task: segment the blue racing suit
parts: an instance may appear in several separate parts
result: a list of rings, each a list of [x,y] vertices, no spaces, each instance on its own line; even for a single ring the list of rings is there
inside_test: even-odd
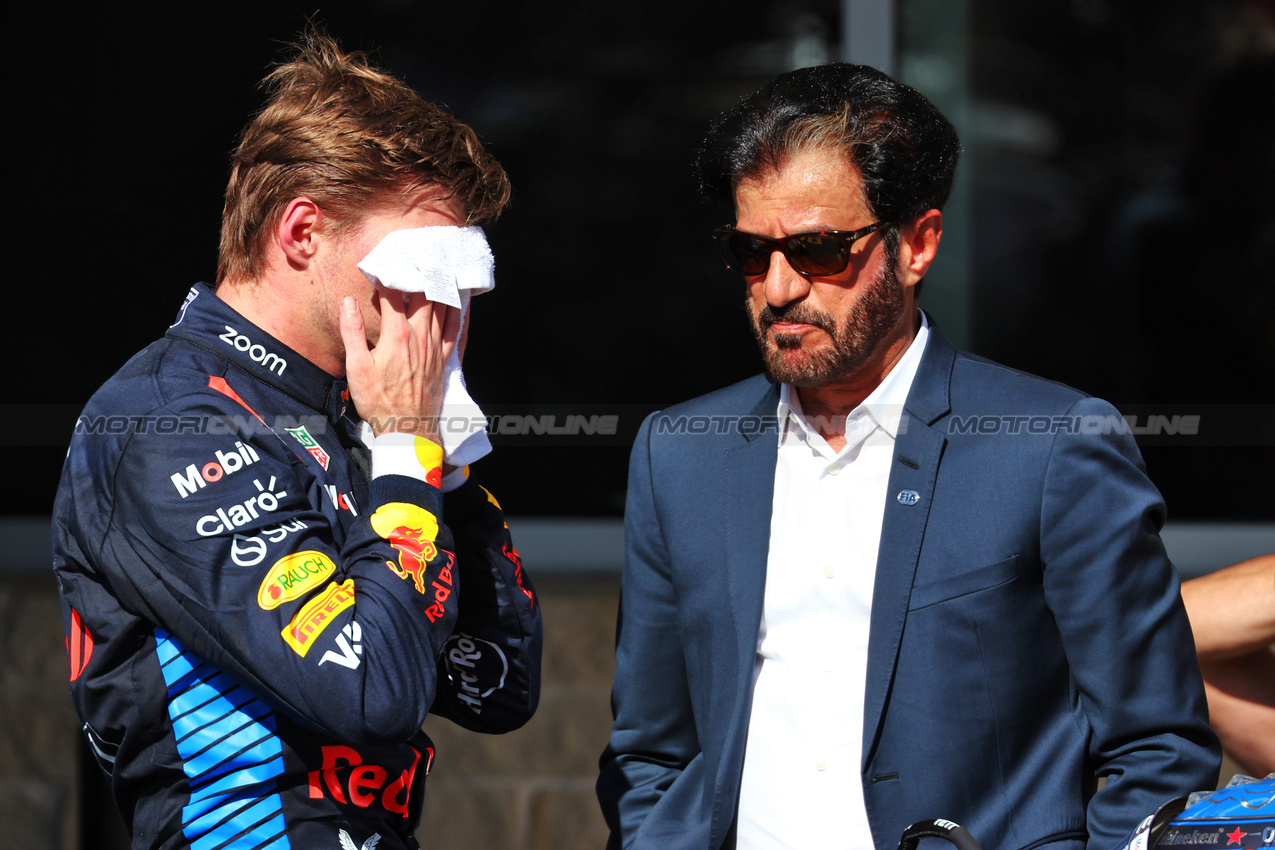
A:
[[[194,286],[169,332],[134,357],[94,395],[80,418],[67,456],[53,516],[54,566],[60,588],[74,704],[138,848],[412,848],[435,747],[420,728],[429,710],[480,732],[505,732],[526,723],[538,701],[542,635],[539,605],[495,499],[471,477],[443,494],[440,447],[402,434],[364,444],[346,386],[242,317],[202,284]]]

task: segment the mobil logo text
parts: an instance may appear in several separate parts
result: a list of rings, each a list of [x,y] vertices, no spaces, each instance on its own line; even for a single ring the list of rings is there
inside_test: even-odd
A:
[[[216,450],[213,460],[200,464],[192,463],[182,471],[171,475],[170,479],[182,500],[198,490],[261,460],[255,449],[237,440],[230,451]]]

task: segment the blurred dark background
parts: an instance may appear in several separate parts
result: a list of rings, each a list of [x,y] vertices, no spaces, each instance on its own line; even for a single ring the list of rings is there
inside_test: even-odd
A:
[[[472,394],[489,414],[616,415],[614,436],[493,436],[497,451],[478,472],[513,515],[618,516],[622,508],[628,446],[645,413],[747,376],[760,367],[743,319],[741,282],[721,269],[706,234],[731,213],[699,201],[689,164],[712,118],[775,72],[841,58],[843,11],[839,0],[626,3],[369,0],[360,3],[22,4],[5,14],[11,57],[6,85],[9,267],[6,416],[0,430],[0,514],[48,514],[75,413],[97,386],[170,323],[192,281],[212,279],[228,153],[261,98],[254,86],[310,17],[470,123],[511,175],[514,204],[488,232],[497,260],[498,290],[477,301],[466,371]],[[1151,475],[1166,494],[1172,519],[1269,521],[1275,514],[1275,218],[1271,213],[1275,167],[1275,4],[1266,0],[899,0],[894,71],[933,98],[958,124],[966,149],[941,253],[922,300],[947,334],[973,351],[1106,397],[1144,426],[1154,416],[1201,415],[1199,434],[1141,437]]]

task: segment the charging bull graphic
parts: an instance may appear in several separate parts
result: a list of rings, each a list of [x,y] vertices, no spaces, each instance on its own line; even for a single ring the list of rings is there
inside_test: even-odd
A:
[[[428,597],[432,591],[434,602],[424,610],[432,623],[445,614],[443,606],[452,593],[454,556],[447,552],[447,563],[439,568],[437,578],[426,584],[428,563],[437,557],[438,550],[434,543],[438,530],[437,519],[432,513],[418,506],[404,503],[389,503],[378,508],[371,518],[371,524],[377,534],[388,541],[399,553],[397,562],[386,560],[387,567],[403,580],[411,579],[419,592]]]

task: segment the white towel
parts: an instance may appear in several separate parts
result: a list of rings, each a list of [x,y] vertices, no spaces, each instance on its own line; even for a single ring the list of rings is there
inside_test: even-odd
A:
[[[471,296],[494,289],[494,260],[482,229],[478,227],[431,226],[393,231],[388,234],[358,263],[358,267],[372,284],[407,292],[423,292],[433,301],[462,309],[461,332],[463,336]],[[464,466],[477,460],[491,451],[484,414],[466,390],[458,349],[453,351],[446,365],[445,384],[440,426],[445,462],[455,466]]]

